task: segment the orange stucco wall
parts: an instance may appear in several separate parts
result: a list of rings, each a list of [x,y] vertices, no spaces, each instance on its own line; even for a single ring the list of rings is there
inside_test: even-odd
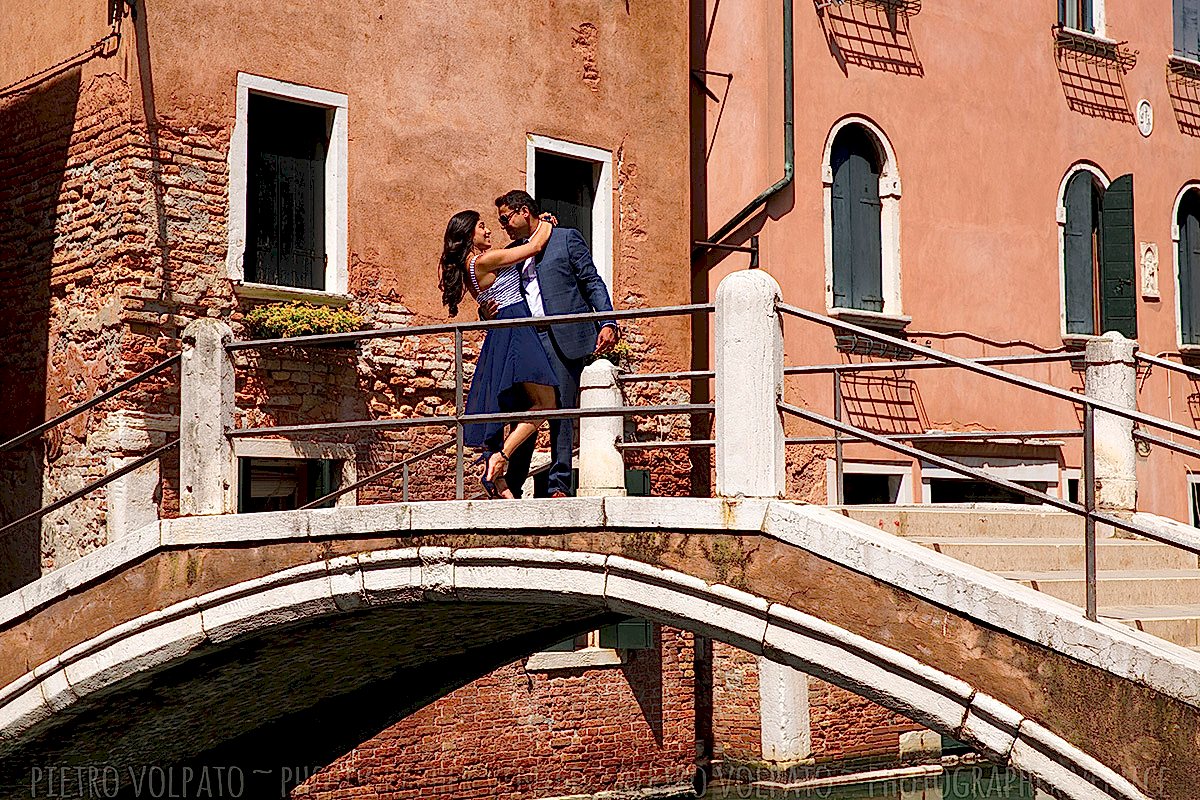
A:
[[[1062,348],[1058,206],[1060,186],[1072,164],[1090,160],[1110,179],[1132,171],[1135,178],[1136,239],[1159,245],[1159,300],[1138,300],[1139,344],[1149,354],[1177,350],[1171,208],[1184,185],[1200,178],[1200,139],[1185,134],[1177,123],[1165,74],[1173,36],[1170,0],[1106,0],[1107,35],[1139,53],[1136,66],[1121,77],[1130,113],[1144,97],[1153,105],[1155,120],[1153,135],[1144,138],[1132,120],[1107,119],[1070,108],[1064,83],[1081,83],[1059,69],[1053,39],[1057,5],[1049,0],[1020,0],[999,4],[926,4],[896,36],[878,29],[869,43],[851,43],[844,32],[862,30],[834,18],[883,20],[881,13],[854,1],[818,13],[810,3],[795,3],[796,180],[743,228],[740,237],[760,232],[764,267],[780,281],[786,301],[821,312],[826,308],[822,161],[830,130],[845,115],[865,116],[883,130],[894,150],[901,184],[900,217],[901,303],[915,341],[969,356],[1028,352],[1029,347],[984,345],[965,338],[922,335],[966,330],[1002,344],[1018,339],[1047,349]],[[734,74],[724,106],[711,98],[705,102],[710,148],[706,204],[710,232],[782,175],[781,3],[755,0],[708,2],[706,23],[711,30],[705,68]],[[1065,404],[982,380],[912,372],[920,400],[910,413],[926,417],[927,427],[948,429],[1047,430],[1077,427],[1077,417]],[[1140,464],[1142,507],[1187,520],[1185,461],[1158,448]],[[1186,379],[1157,370],[1139,387],[1141,410],[1195,424],[1185,398],[1198,388]],[[839,361],[829,331],[788,323],[789,364]],[[789,382],[792,399],[829,411],[831,390],[828,379]],[[1013,368],[1025,375],[1071,388],[1082,387],[1082,376],[1061,365]],[[744,256],[731,256],[710,270],[711,290],[725,272],[745,266]],[[854,50],[897,57],[900,63],[886,69],[853,56]],[[1078,445],[1068,442],[1063,451],[1066,466],[1079,466]],[[829,33],[850,57],[841,65]],[[710,86],[720,97],[725,81],[710,77]]]

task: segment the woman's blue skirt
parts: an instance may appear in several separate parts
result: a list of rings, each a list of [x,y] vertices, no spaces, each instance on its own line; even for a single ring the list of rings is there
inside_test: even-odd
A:
[[[529,409],[530,400],[520,384],[531,383],[557,387],[558,383],[552,366],[536,331],[532,326],[489,329],[481,349],[466,401],[466,414],[485,414],[518,412]],[[489,446],[493,450],[499,450],[506,422],[488,422],[464,425],[464,443],[473,447]],[[524,299],[502,308],[497,313],[497,319],[529,318],[531,314]]]

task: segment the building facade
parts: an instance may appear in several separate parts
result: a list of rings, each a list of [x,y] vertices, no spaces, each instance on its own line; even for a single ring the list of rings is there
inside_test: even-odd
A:
[[[6,440],[180,352],[182,331],[194,318],[215,317],[249,338],[257,310],[298,299],[370,328],[445,322],[435,269],[446,219],[461,208],[478,208],[494,229],[493,197],[524,187],[585,234],[618,309],[709,302],[721,276],[746,266],[745,256],[693,248],[695,240],[760,241],[760,266],[778,278],[787,302],[968,357],[1065,352],[1110,329],[1136,339],[1143,352],[1190,360],[1200,346],[1200,46],[1192,0],[1031,0],[967,9],[903,0],[620,2],[403,3],[383,1],[248,7],[223,0],[19,3],[0,31],[0,252],[12,277],[0,333],[0,385],[7,408],[0,435]],[[695,771],[798,764],[839,771],[896,760],[900,736],[918,727],[831,685],[763,669],[752,655],[661,627],[639,648],[610,648],[594,631],[564,650],[513,663],[429,706],[312,775],[295,794],[316,797],[545,797],[650,788],[688,791]],[[354,349],[240,351],[237,389],[239,427],[438,415],[454,409],[453,340],[442,335],[372,341]],[[180,423],[177,384],[170,369],[50,432],[0,454],[0,519],[13,520],[168,442]],[[879,432],[1060,431],[1080,426],[1072,407],[958,374],[898,370],[844,379],[840,394],[848,422]],[[230,477],[231,510],[292,508],[443,441],[443,429],[237,442]],[[0,550],[0,579],[7,591],[179,508],[178,463],[170,454],[6,537]],[[997,499],[981,486],[877,449],[848,445],[842,496],[849,502],[954,502]],[[937,450],[1066,498],[1078,489],[1080,440],[1046,435],[943,445]],[[667,319],[625,324],[629,365],[642,373],[708,367],[709,326]],[[1152,447],[1138,465],[1142,508],[1187,521],[1195,504],[1191,460]],[[707,452],[663,449],[626,454],[656,495],[710,492]],[[898,358],[899,353],[789,321],[788,364],[827,364]],[[437,455],[337,502],[453,497],[453,464]],[[1157,368],[1139,379],[1140,409],[1196,425],[1200,389]],[[791,448],[790,495],[814,502],[837,500],[831,446]],[[827,414],[833,403],[828,375],[788,378],[788,398]],[[706,382],[627,386],[628,401],[706,399]],[[706,438],[703,422],[675,419],[630,423],[644,438]],[[1082,390],[1082,373],[1063,360],[1011,368],[1047,383]],[[763,729],[764,701],[797,708],[786,748]],[[738,211],[773,183],[779,186],[760,208]]]

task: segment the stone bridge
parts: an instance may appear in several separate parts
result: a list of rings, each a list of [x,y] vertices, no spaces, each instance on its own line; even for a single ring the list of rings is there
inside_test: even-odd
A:
[[[289,765],[324,764],[414,710],[505,663],[620,616],[635,615],[694,631],[837,684],[964,742],[1062,798],[1194,798],[1200,769],[1200,660],[1195,653],[1123,626],[1086,620],[1077,608],[824,508],[780,501],[609,497],[527,501],[410,503],[162,520],[0,599],[0,784],[6,797],[28,796],[32,770],[99,765],[124,771],[146,765],[239,767],[249,785],[244,796],[287,796]]]

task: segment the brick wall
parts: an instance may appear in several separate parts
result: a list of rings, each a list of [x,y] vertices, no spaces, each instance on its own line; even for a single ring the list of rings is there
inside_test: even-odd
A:
[[[517,799],[687,784],[692,778],[694,758],[694,710],[692,704],[692,634],[668,628],[660,628],[655,649],[629,652],[626,665],[599,669],[543,672],[526,671],[522,661],[509,665],[462,688],[385,731],[321,771],[295,790],[292,796],[333,800],[386,797],[395,800],[443,797],[471,800],[475,798]]]

